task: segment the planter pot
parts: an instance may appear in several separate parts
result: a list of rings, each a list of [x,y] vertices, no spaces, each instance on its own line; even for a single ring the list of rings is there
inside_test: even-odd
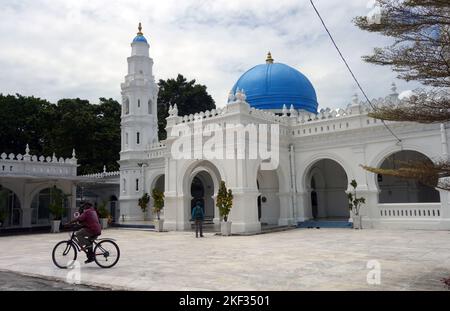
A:
[[[362,217],[361,215],[355,216],[357,215],[352,215],[353,224],[353,228],[356,229],[362,229]]]
[[[60,227],[61,221],[59,220],[53,220],[51,223],[51,233],[56,233],[60,232]]]
[[[163,230],[163,228],[164,220],[160,219],[162,220],[155,220],[154,222],[155,230],[158,232],[162,232]]]
[[[221,232],[222,236],[230,236],[231,234],[231,228],[232,222],[228,221],[226,222],[222,221],[221,224]]]
[[[102,229],[107,229],[108,227],[108,220],[110,219],[106,218],[101,218],[100,220]]]

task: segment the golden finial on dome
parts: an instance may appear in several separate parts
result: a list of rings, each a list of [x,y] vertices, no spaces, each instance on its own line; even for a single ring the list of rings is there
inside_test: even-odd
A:
[[[274,62],[274,58],[273,60],[270,50],[267,55],[266,62],[268,64],[273,64]]]
[[[137,35],[143,35],[142,30],[142,26],[140,21],[139,24],[138,28],[139,32],[138,31]]]

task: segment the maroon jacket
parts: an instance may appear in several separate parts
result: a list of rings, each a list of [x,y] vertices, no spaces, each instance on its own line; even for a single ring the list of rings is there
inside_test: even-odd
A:
[[[101,233],[101,228],[97,214],[96,210],[92,207],[93,208],[86,209],[77,219],[91,234],[96,235],[100,235]]]

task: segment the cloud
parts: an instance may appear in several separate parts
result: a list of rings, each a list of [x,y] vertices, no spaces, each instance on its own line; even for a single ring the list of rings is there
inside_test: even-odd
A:
[[[63,97],[77,97],[86,98],[95,103],[99,97],[112,97],[120,100],[120,85],[127,70],[126,59],[130,53],[130,43],[135,34],[138,21],[142,21],[145,35],[150,42],[156,80],[174,77],[180,73],[207,86],[219,107],[225,105],[228,92],[243,72],[257,64],[264,62],[267,51],[271,50],[275,60],[291,65],[304,73],[311,80],[317,91],[320,107],[343,107],[350,102],[352,94],[358,91],[307,0],[256,1],[218,0],[153,1],[135,0],[128,1],[84,0],[75,1],[31,0],[14,1],[0,0],[0,93],[18,93],[46,98],[54,102]],[[350,64],[371,98],[385,96],[396,76],[389,68],[375,66],[362,62],[361,56],[370,54],[373,47],[388,45],[388,38],[361,31],[353,25],[352,20],[355,16],[368,14],[367,0],[315,0],[316,4]],[[399,88],[414,88],[415,84],[402,81],[396,81]]]

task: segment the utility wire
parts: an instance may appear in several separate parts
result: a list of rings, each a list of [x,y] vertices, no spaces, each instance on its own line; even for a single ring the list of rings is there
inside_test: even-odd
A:
[[[310,2],[321,22],[324,28],[328,34],[334,46],[338,52],[342,60],[346,66],[352,77],[356,83],[358,87],[369,104],[376,111],[376,107],[372,103],[356,77],[352,70],[335,41],[333,37],[325,23],[321,15],[318,10],[314,4],[313,0],[310,0]],[[392,130],[386,123],[385,120],[381,120],[382,123],[386,128],[392,135],[394,137],[397,139],[398,143],[401,143],[402,141]]]

